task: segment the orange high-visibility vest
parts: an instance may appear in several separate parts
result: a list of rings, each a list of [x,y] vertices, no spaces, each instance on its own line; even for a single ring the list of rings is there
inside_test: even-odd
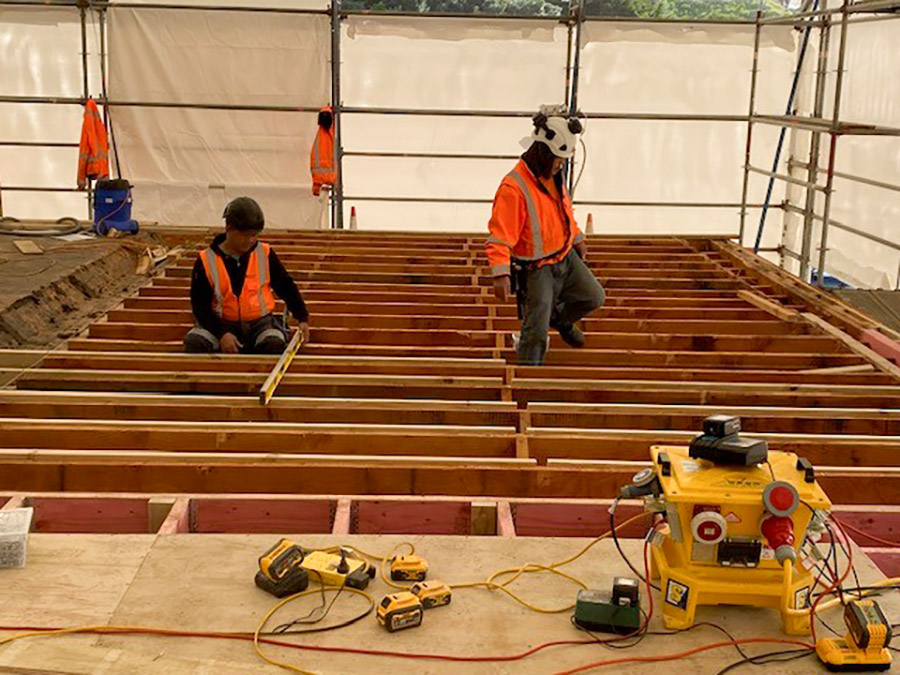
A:
[[[326,129],[320,125],[310,152],[310,169],[312,177],[312,190],[314,195],[319,195],[323,185],[334,185],[338,179],[334,160],[335,124],[334,116],[330,127]],[[320,112],[328,112],[333,114],[330,106],[321,107]]]
[[[213,309],[220,318],[228,322],[255,321],[271,313],[275,306],[275,298],[270,284],[269,261],[270,245],[260,242],[250,254],[244,283],[239,297],[234,294],[224,260],[210,247],[199,254],[214,295]]]
[[[493,276],[509,275],[511,257],[540,267],[558,262],[567,256],[574,245],[582,240],[583,236],[576,223],[570,198],[563,185],[561,193],[562,205],[533,174],[524,161],[520,160],[514,169],[503,179],[494,199],[492,214],[489,224],[490,236],[484,244]]]
[[[108,145],[107,133],[95,101],[89,97],[85,105],[80,143],[77,182],[79,188],[83,189],[87,183],[87,179],[109,178]]]

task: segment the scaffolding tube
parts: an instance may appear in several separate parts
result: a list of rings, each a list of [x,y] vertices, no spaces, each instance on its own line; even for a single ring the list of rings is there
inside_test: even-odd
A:
[[[761,22],[762,12],[758,11],[756,16],[750,88],[749,107],[747,118],[747,124],[744,169],[742,183],[742,189],[738,244],[742,247],[746,228],[746,209],[743,205],[748,201],[749,177],[750,172],[753,123],[758,75],[759,52],[761,35]]]
[[[329,195],[331,210],[331,229],[343,229],[343,205],[344,201],[343,188],[343,150],[342,143],[343,105],[341,95],[341,58],[340,54],[341,40],[341,11],[340,0],[332,0],[330,11],[331,19],[331,52],[332,99],[331,104],[332,108],[335,137],[333,152],[336,174],[336,180],[333,193]]]
[[[836,131],[840,125],[840,113],[846,56],[847,34],[847,20],[849,16],[849,0],[843,0],[842,9],[842,21],[839,42],[839,47],[834,96],[832,123],[832,130],[830,137],[828,165],[826,177],[826,187],[821,226],[817,279],[817,284],[820,288],[824,288],[824,278],[826,274],[826,262],[829,222],[833,195],[834,172],[836,167],[837,137]]]
[[[875,180],[838,171],[834,171],[834,177],[859,183],[894,191],[900,191],[900,184],[894,184]],[[794,168],[808,169],[810,165],[802,162],[791,161],[790,166]],[[818,168],[817,173],[827,173],[824,169]]]
[[[794,101],[796,96],[811,33],[813,27],[807,26],[804,32],[800,51],[784,115],[792,115],[794,111]],[[769,204],[771,200],[776,178],[775,176],[770,176],[764,201],[766,205],[762,210],[753,248],[754,252],[759,251],[764,231]],[[772,166],[772,172],[777,171],[780,160],[786,134],[788,127],[781,127]],[[819,0],[813,0],[813,9],[818,9]]]
[[[840,222],[830,218],[830,226],[859,236],[870,241],[880,244],[895,250],[900,251],[900,243],[893,242],[878,236]],[[782,205],[786,210],[797,214],[805,215],[805,211],[801,208],[788,203]],[[811,214],[811,218],[822,223],[823,218],[817,214]]]
[[[824,192],[827,188],[812,182],[806,181],[787,175],[759,168],[751,165],[745,167],[748,171],[769,177],[773,177],[786,182],[803,187]]]

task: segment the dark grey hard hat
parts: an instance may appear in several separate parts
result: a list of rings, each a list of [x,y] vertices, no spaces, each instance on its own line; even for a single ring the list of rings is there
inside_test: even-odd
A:
[[[227,205],[223,213],[223,217],[227,225],[239,230],[262,230],[265,223],[263,211],[257,202],[253,198],[243,196],[234,199]]]

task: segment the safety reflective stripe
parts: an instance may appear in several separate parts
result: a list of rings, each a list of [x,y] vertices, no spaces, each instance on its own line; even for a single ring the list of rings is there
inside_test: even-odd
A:
[[[211,248],[207,248],[204,253],[207,263],[207,268],[212,278],[213,285],[213,289],[215,296],[214,308],[217,314],[221,319],[223,312],[223,296],[217,263],[217,256]]]
[[[320,144],[321,137],[317,134],[313,147],[313,165],[312,170],[313,174],[330,174],[334,170],[332,165],[326,165],[322,163]]]
[[[313,171],[320,171],[324,168],[321,163],[320,155],[319,138],[317,134],[313,147],[313,154],[314,158],[313,165]]]
[[[510,265],[506,264],[507,265],[496,265],[491,267],[492,276],[496,276],[511,275],[511,269]]]
[[[264,316],[268,314],[268,310],[265,299],[264,292],[265,286],[269,283],[268,274],[269,276],[268,251],[262,245],[258,245],[254,253],[257,257],[258,269],[258,297],[260,317]]]
[[[490,235],[487,240],[488,243],[494,243],[499,244],[505,246],[512,249],[514,245],[493,235]]]
[[[519,186],[525,200],[531,229],[532,239],[532,256],[521,259],[531,260],[544,258],[541,228],[541,223],[530,191],[524,179],[518,172],[514,170],[507,175],[514,179]]]

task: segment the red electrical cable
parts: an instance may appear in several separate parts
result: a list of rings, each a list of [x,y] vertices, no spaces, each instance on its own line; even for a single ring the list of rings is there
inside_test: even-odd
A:
[[[853,544],[843,528],[840,522],[829,516],[829,518],[835,525],[837,529],[844,538],[847,544],[847,565],[842,575],[838,578],[820,595],[815,599],[810,608],[810,617],[811,637],[815,645],[817,640],[816,636],[815,613],[816,608],[823,598],[832,594],[839,589],[853,568]],[[836,563],[835,575],[837,576],[838,572]]]
[[[575,646],[597,644],[596,640],[570,641],[555,641],[542,644],[518,654],[494,656],[463,656],[379,650],[311,645],[304,645],[261,637],[258,642],[277,646],[307,651],[325,652],[416,659],[444,660],[458,662],[504,662],[520,660],[551,647],[562,646]],[[94,634],[140,634],[192,638],[227,639],[253,642],[253,633],[228,633],[172,630],[153,628],[136,628],[125,629],[96,627],[82,632]],[[0,626],[0,631],[30,632],[35,631],[53,631],[66,630],[58,627],[40,627]]]
[[[883,544],[892,547],[900,547],[900,542],[896,542],[885,540],[870,534],[862,530],[843,522],[833,518],[834,522],[840,522],[842,527],[861,535],[875,542]]]
[[[681,659],[702,652],[723,647],[727,647],[744,644],[767,643],[787,644],[802,647],[811,650],[815,649],[814,645],[795,640],[776,638],[747,638],[737,640],[714,643],[694,648],[683,652],[654,656],[638,656],[601,660],[572,669],[556,673],[555,675],[572,675],[600,667],[628,663],[669,661]]]

